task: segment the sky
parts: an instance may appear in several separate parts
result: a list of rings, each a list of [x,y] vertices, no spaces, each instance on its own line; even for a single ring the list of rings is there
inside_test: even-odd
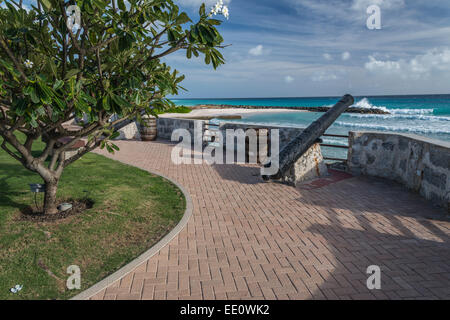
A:
[[[199,58],[187,59],[184,52],[178,52],[165,58],[166,62],[187,76],[182,84],[188,91],[181,91],[178,98],[220,98],[337,96],[349,93],[356,96],[410,94],[450,94],[450,0],[227,0],[223,0],[229,9],[230,15],[228,21],[221,15],[215,17],[225,21],[218,27],[225,40],[224,44],[231,45],[221,50],[227,62],[216,70]],[[218,0],[174,0],[195,22],[198,18],[198,7],[205,1],[208,11]],[[381,29],[368,30],[367,19],[371,16],[366,12],[370,5],[378,5],[381,13]]]
[[[450,0],[420,0],[224,0],[230,11],[229,20],[217,15],[224,23],[218,28],[229,47],[222,50],[227,63],[215,70],[210,66],[206,66],[202,59],[187,60],[184,53],[177,53],[164,60],[187,76],[182,85],[189,91],[180,93],[179,98],[224,98],[269,97],[337,96],[347,93],[358,95],[433,94],[450,94]],[[194,21],[198,16],[198,8],[203,1],[210,9],[217,0],[177,0],[180,6]],[[367,8],[371,5],[378,5],[381,13],[381,29],[370,30],[367,26]]]

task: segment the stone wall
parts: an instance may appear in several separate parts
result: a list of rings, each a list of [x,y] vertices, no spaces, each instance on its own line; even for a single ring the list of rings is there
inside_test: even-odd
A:
[[[323,158],[320,145],[317,143],[311,146],[294,164],[289,171],[284,174],[281,181],[288,184],[296,186],[301,182],[313,179],[320,177],[328,176],[328,170]]]
[[[194,132],[195,124],[201,128],[204,126],[204,121],[200,120],[185,119],[177,118],[171,118],[159,117],[157,120],[157,137],[161,139],[167,140],[171,140],[172,132],[177,129],[187,129],[191,134],[194,138]]]
[[[279,131],[279,145],[280,151],[291,141],[304,130],[301,128],[274,126],[261,125],[247,124],[239,122],[225,122],[220,125],[220,128],[223,132],[224,138],[226,144],[226,137],[225,130],[230,129],[243,129],[245,130],[251,128],[263,128],[269,130],[269,138],[271,135],[270,131],[277,128]]]
[[[115,139],[120,140],[141,140],[141,137],[139,131],[139,127],[137,123],[133,122],[118,131],[120,135]]]
[[[272,126],[256,125],[234,122],[221,122],[220,127],[224,138],[224,142],[226,145],[226,138],[225,129],[237,129],[260,128],[266,128],[270,130],[275,129],[279,129],[280,143],[280,150],[285,146],[296,136],[301,133],[303,129],[299,128]],[[199,126],[204,126],[205,121],[201,120],[197,120],[176,118],[165,118],[161,117],[157,119],[157,132],[158,138],[169,140],[171,139],[172,132],[176,129],[181,128],[187,129],[193,136],[194,130],[194,123],[197,122]]]
[[[350,132],[349,142],[348,165],[351,174],[362,174],[386,178],[400,182],[410,189],[418,192],[427,199],[449,210],[450,198],[450,143],[429,139],[418,135],[374,132]]]

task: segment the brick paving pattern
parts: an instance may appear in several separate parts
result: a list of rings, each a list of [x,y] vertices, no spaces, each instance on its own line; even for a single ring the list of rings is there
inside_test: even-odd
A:
[[[186,227],[167,245],[155,255],[128,274],[90,299],[450,299],[450,221],[430,219],[445,214],[443,210],[433,207],[424,200],[394,183],[366,177],[353,177],[336,181],[317,188],[295,188],[276,183],[264,183],[259,175],[259,168],[247,165],[173,165],[170,158],[173,145],[162,141],[148,142],[118,142],[121,151],[109,157],[140,168],[156,171],[173,179],[185,187],[193,200],[193,214]],[[366,286],[368,265],[381,266],[381,290],[369,290]]]

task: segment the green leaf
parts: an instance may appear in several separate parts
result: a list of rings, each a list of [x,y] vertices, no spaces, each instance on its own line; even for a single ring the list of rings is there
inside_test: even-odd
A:
[[[64,84],[64,81],[60,80],[56,80],[55,85],[54,83],[53,88],[55,91],[60,89]]]
[[[204,3],[200,6],[199,10],[199,14],[200,16],[204,16],[206,14],[206,10],[205,3]]]
[[[50,1],[48,0],[39,0],[44,7],[48,10],[52,8],[52,5]]]
[[[208,19],[208,23],[212,25],[221,25],[222,21],[217,19]]]
[[[21,99],[17,101],[17,103],[14,108],[14,111],[17,115],[22,116],[25,114],[26,109],[27,105],[25,100],[23,99]]]
[[[54,95],[53,100],[60,109],[60,110],[64,110],[66,107],[65,103],[57,97],[55,96]]]
[[[126,7],[123,0],[117,0],[117,2],[118,6],[121,11],[125,11],[126,9]]]
[[[45,83],[39,82],[38,83],[38,88],[40,99],[44,104],[51,104],[52,100],[52,98],[54,95],[50,88]]]
[[[106,148],[108,152],[114,154],[114,151],[112,147],[111,149],[111,146],[107,144],[105,144]]]
[[[192,49],[189,47],[188,46],[186,53],[186,57],[189,59],[191,59],[192,55]]]
[[[32,118],[29,123],[30,123],[30,124],[33,128],[37,128],[38,126],[38,122],[37,124],[36,119]]]
[[[192,22],[192,21],[189,17],[185,12],[182,12],[177,18],[175,22],[176,25],[179,25],[184,24],[188,22]]]
[[[58,76],[57,72],[57,68],[53,60],[50,59],[47,64],[48,64],[48,66],[53,74],[53,76],[57,77]]]
[[[141,103],[141,96],[139,92],[138,92],[135,97],[135,101],[134,101],[136,105],[140,105]]]
[[[104,96],[102,99],[102,106],[104,110],[109,111],[111,109],[110,100],[109,96]]]
[[[36,92],[36,90],[34,86],[27,86],[23,91],[24,94],[30,96],[32,102],[36,104],[40,102],[40,99]]]
[[[111,94],[111,97],[116,104],[123,108],[127,108],[131,107],[131,104],[126,100],[119,96],[115,94]]]
[[[65,79],[68,79],[78,74],[81,71],[78,69],[73,69],[69,70],[66,74]]]

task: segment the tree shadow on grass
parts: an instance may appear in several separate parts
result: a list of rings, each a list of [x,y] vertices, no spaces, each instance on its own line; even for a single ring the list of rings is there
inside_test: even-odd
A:
[[[26,170],[19,164],[6,164],[2,163],[0,166],[0,207],[5,208],[11,207],[19,209],[21,211],[28,209],[29,205],[17,201],[16,199],[20,197],[29,196],[30,203],[34,202],[34,197],[30,190],[29,183],[42,183],[40,177]],[[19,177],[24,179],[16,179]],[[24,184],[20,183],[23,181]]]

